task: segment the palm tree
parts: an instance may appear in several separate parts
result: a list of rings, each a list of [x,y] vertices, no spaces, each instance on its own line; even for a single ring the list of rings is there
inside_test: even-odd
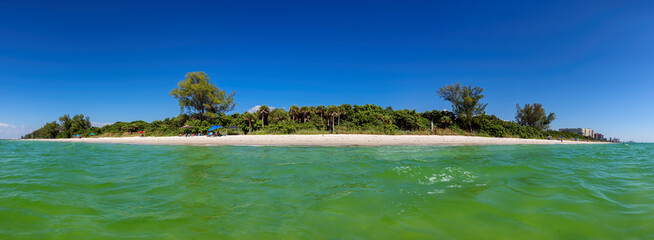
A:
[[[291,105],[289,109],[289,115],[290,115],[292,120],[295,121],[297,118],[299,114],[300,108],[298,106],[294,105]]]
[[[280,108],[276,108],[270,112],[270,117],[276,122],[281,122],[287,119],[288,119],[288,114],[284,109]]]
[[[300,108],[300,112],[302,116],[302,122],[305,123],[308,117],[308,115],[310,111],[309,107],[305,106],[304,106]]]
[[[315,113],[320,115],[321,119],[323,119],[323,115],[326,111],[326,107],[324,105],[320,105],[316,107],[316,109]]]
[[[268,106],[264,105],[263,105],[258,109],[258,113],[260,114],[262,121],[262,127],[265,126],[265,120],[270,112],[270,108]]]
[[[252,122],[256,120],[257,119],[255,115],[251,113],[247,112],[243,114],[243,119],[248,122],[249,126],[249,133],[252,132]]]
[[[334,132],[335,118],[336,117],[339,115],[339,110],[337,106],[334,106],[332,105],[327,108],[327,114],[330,118],[330,124],[332,133]]]

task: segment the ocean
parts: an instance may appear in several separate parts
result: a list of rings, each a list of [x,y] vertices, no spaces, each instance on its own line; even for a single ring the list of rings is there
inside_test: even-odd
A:
[[[37,142],[0,140],[0,239],[326,239],[654,239],[654,144],[463,146],[310,147],[226,146],[166,146]]]

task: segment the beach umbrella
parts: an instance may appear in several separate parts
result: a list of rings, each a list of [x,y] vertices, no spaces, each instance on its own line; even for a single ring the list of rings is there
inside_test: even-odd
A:
[[[223,128],[221,127],[223,126],[215,125],[211,127],[211,129],[210,127],[208,131],[212,131],[219,128]]]
[[[189,128],[193,128],[194,126],[189,125],[185,125],[180,128],[186,129]]]
[[[137,133],[143,134],[144,132],[145,131],[140,131]]]

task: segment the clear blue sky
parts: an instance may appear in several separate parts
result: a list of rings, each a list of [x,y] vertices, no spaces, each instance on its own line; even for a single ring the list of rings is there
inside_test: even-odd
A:
[[[179,114],[178,102],[167,94],[189,71],[205,71],[221,89],[236,92],[237,111],[242,112],[261,104],[286,108],[291,105],[372,104],[419,110],[450,109],[449,105],[434,94],[439,87],[456,82],[484,87],[488,113],[513,121],[516,103],[541,103],[559,116],[551,127],[586,127],[623,140],[654,141],[654,1],[442,1],[232,1],[205,3],[192,1],[167,2],[95,1],[54,2],[0,1],[0,138],[17,137],[65,114],[84,113],[94,122],[106,122],[161,119]]]

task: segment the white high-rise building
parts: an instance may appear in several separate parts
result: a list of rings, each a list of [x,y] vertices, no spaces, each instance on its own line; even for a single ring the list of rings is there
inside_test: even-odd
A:
[[[585,128],[560,128],[559,131],[566,131],[575,133],[588,137],[594,137],[594,131],[593,129]]]

